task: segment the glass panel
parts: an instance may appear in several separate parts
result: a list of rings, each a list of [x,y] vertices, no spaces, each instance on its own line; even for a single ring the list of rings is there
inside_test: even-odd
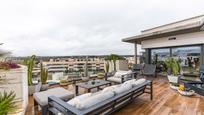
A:
[[[154,63],[155,63],[155,61],[159,62],[160,61],[165,61],[169,56],[170,58],[170,49],[169,48],[166,48],[162,49],[152,49],[151,52],[151,62]]]
[[[196,75],[196,77],[199,73],[200,63],[201,47],[199,46],[193,46],[189,47],[184,47],[172,48],[172,57],[173,57],[180,60],[182,68],[184,75]]]
[[[170,57],[170,48],[164,48],[162,49],[152,49],[151,52],[151,62],[152,64],[156,64],[157,68],[157,72],[160,72],[165,71],[164,65],[164,61],[169,57]]]

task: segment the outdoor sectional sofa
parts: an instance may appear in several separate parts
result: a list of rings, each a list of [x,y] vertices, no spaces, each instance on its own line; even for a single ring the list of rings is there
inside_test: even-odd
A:
[[[152,101],[153,97],[152,82],[148,80],[142,79],[136,81],[139,81],[137,82],[132,82],[135,80],[130,80],[119,85],[111,86],[105,88],[101,91],[91,94],[85,94],[78,96],[71,100],[67,102],[64,101],[54,96],[50,96],[48,99],[49,109],[49,115],[56,115],[60,114],[65,115],[89,115],[110,114],[120,109],[129,103],[130,103],[137,97],[145,93],[146,93],[150,94],[150,98]],[[87,99],[86,95],[93,95]],[[97,96],[97,93],[101,93],[99,94]],[[78,100],[78,101],[75,100],[79,99]],[[141,81],[143,82],[138,82]]]

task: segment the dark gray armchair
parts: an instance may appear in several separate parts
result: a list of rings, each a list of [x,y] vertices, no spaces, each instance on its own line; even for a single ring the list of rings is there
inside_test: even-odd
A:
[[[141,73],[143,69],[143,65],[141,64],[133,64],[132,72],[133,71],[137,73],[137,74],[141,74]]]
[[[150,64],[145,64],[144,67],[142,74],[144,76],[151,76],[156,77],[156,65]]]
[[[184,83],[185,87],[190,88],[196,92],[198,94],[204,96],[204,66],[203,64],[200,68],[200,81],[188,82]]]

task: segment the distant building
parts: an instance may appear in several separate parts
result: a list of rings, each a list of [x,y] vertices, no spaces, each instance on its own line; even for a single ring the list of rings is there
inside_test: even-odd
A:
[[[90,74],[93,73],[102,72],[104,71],[105,57],[108,55],[101,55],[99,56],[88,56],[88,58],[86,59],[87,56],[37,56],[36,61],[38,63],[42,62],[43,66],[48,69],[49,73],[64,72],[70,72],[68,73],[77,72],[84,72],[85,66],[87,62],[87,69]],[[132,65],[133,62],[134,64],[134,59],[135,59],[133,55],[120,55],[123,57]],[[10,57],[9,60],[12,60],[17,62],[21,62],[28,57]],[[34,68],[34,73],[38,73],[40,71],[39,66],[40,68],[40,64],[38,64],[38,68]]]

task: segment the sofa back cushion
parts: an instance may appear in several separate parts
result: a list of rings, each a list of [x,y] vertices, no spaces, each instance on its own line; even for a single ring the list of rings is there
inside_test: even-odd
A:
[[[134,87],[145,82],[147,80],[143,78],[137,80],[135,79],[129,80],[123,83],[124,84],[130,84]]]
[[[133,79],[131,80],[126,81],[122,84],[132,84],[137,81],[135,80],[137,79]]]
[[[91,93],[85,93],[87,94],[83,94],[79,96],[77,96],[74,98],[68,101],[67,103],[75,107],[76,107],[76,105],[82,101],[86,100],[86,99],[92,95]]]
[[[133,88],[134,87],[143,83],[147,80],[143,78],[142,78],[140,79],[139,79],[132,83]]]
[[[115,88],[121,86],[119,85],[112,85],[114,86],[110,86],[103,89],[102,92],[106,92],[111,91],[113,92]]]
[[[130,84],[122,84],[119,86],[114,88],[114,90],[113,90],[116,96],[117,95],[123,93],[131,89],[132,87],[132,85]]]
[[[110,91],[106,92],[101,93],[103,92],[101,92],[91,96],[76,104],[76,108],[79,109],[85,109],[95,105],[104,101],[114,96],[114,92]]]

